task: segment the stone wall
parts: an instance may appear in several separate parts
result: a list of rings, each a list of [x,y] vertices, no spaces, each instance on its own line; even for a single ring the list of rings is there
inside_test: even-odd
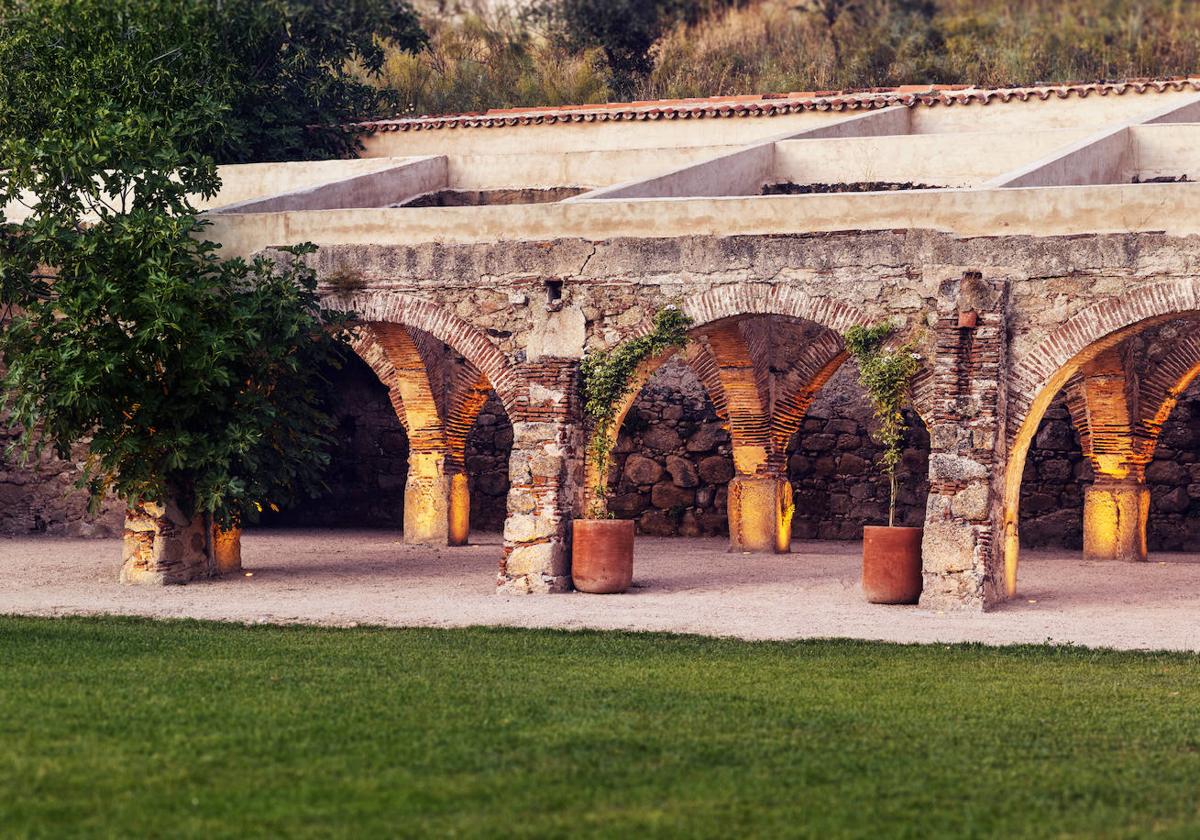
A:
[[[498,532],[503,529],[510,481],[508,473],[509,457],[513,440],[513,427],[494,392],[483,407],[467,439],[465,461],[471,494],[471,513],[470,520],[472,531]]]
[[[663,536],[727,536],[726,486],[733,473],[729,436],[701,383],[687,366],[675,360],[663,366],[640,393],[623,424],[614,455],[613,510],[618,516],[637,520],[640,533]],[[828,383],[809,412],[802,432],[793,440],[788,465],[796,493],[795,536],[802,539],[859,539],[862,525],[887,521],[887,480],[878,470],[878,449],[868,436],[870,408],[848,365]],[[401,527],[403,520],[403,490],[407,472],[407,440],[382,387],[365,365],[355,359],[339,375],[338,445],[327,480],[331,491],[321,499],[264,519],[265,525]],[[468,439],[465,459],[471,487],[471,529],[492,533],[502,529],[509,486],[508,461],[513,432],[506,413],[493,393],[485,405]],[[897,524],[920,525],[928,487],[924,477],[929,441],[920,422],[913,422],[901,470]]]
[[[637,519],[641,533],[668,536],[727,535],[726,485],[733,474],[730,439],[700,382],[685,365],[672,361],[657,372],[637,398],[621,430],[614,459],[616,476],[611,505],[616,516]],[[795,491],[794,535],[800,539],[860,539],[863,524],[884,524],[887,517],[888,483],[878,466],[879,449],[869,438],[870,407],[855,379],[854,367],[847,365],[822,389],[789,449],[788,472]],[[897,524],[921,525],[929,486],[925,479],[929,442],[922,424],[914,416],[899,476]]]
[[[733,473],[729,438],[700,382],[685,365],[670,362],[656,374],[635,402],[621,431],[615,455],[614,512],[636,519],[642,534],[691,536],[727,534],[725,485]],[[847,365],[822,390],[790,448],[788,469],[796,493],[793,532],[798,539],[859,539],[862,525],[885,521],[888,484],[877,468],[878,449],[868,437],[870,409]],[[264,525],[401,528],[409,444],[381,385],[366,365],[354,359],[337,376],[339,395],[337,446],[327,480],[331,491],[322,498],[265,518]],[[1021,533],[1024,546],[1078,548],[1082,546],[1082,494],[1091,474],[1061,394],[1048,409],[1029,454],[1022,484]],[[1148,536],[1151,550],[1200,550],[1200,382],[1187,390],[1169,419],[1147,474],[1153,499]],[[112,502],[98,515],[88,515],[86,495],[74,489],[78,466],[46,456],[31,469],[6,461],[0,475],[0,533],[9,534],[43,533],[68,536],[111,536],[121,534],[121,505]],[[508,456],[512,441],[512,426],[494,394],[484,407],[468,440],[466,465],[472,483],[471,529],[494,533],[502,528],[508,487]],[[897,524],[921,525],[928,486],[924,476],[929,439],[920,422],[913,423],[901,468]]]
[[[407,476],[408,442],[406,434],[390,403],[387,390],[365,363],[354,357],[332,377],[337,387],[335,446],[325,479],[330,491],[320,498],[302,503],[281,513],[264,515],[263,524],[270,526],[345,526],[401,528],[403,524],[405,483]]]
[[[63,461],[45,451],[39,459],[27,464],[8,454],[7,448],[17,437],[18,431],[10,429],[0,435],[0,534],[12,535],[45,534],[53,536],[106,537],[122,535],[124,507],[118,500],[107,501],[97,513],[88,512],[88,494],[74,486],[81,475],[82,449],[77,455],[77,460]]]

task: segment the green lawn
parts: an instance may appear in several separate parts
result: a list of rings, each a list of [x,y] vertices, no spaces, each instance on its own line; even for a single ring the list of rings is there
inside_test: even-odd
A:
[[[578,836],[1144,836],[1200,835],[1200,675],[1197,656],[1098,652],[1076,649],[893,646],[850,642],[754,643],[677,636],[476,629],[466,631],[284,628],[108,619],[0,619],[0,836]]]

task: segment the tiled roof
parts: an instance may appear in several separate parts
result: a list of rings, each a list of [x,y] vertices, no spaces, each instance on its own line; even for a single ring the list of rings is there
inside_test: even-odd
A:
[[[1066,99],[1075,96],[1083,98],[1093,94],[1102,96],[1190,89],[1200,91],[1200,76],[998,88],[985,88],[957,85],[913,85],[889,88],[751,95],[536,108],[496,109],[481,113],[384,119],[345,126],[351,131],[411,131],[450,128],[479,128],[524,125],[742,117],[765,117],[810,111],[847,111],[876,109],[894,105],[917,106],[987,105],[994,101]]]

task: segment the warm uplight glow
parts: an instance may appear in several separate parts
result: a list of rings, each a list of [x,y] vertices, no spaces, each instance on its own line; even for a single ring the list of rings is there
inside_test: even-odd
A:
[[[441,461],[437,462],[435,475],[422,474],[430,465],[429,461],[419,456],[415,458],[410,452],[410,471],[405,491],[404,528],[404,542],[410,544],[445,545],[447,541],[448,521],[447,513],[449,480],[441,473]]]
[[[467,545],[469,536],[470,500],[468,477],[464,474],[460,473],[451,476],[450,481],[449,508],[448,513],[448,543],[452,546],[460,546]]]
[[[1116,483],[1101,480],[1085,491],[1084,512],[1084,560],[1104,560],[1143,561],[1147,558],[1146,529],[1150,499],[1149,490],[1145,485],[1135,481]]]
[[[1131,472],[1129,462],[1134,458],[1134,454],[1131,450],[1126,452],[1111,454],[1095,454],[1092,460],[1094,472],[1098,475],[1118,479],[1123,479],[1129,476]]]
[[[730,482],[728,500],[731,543],[731,551],[787,553],[790,549],[790,530],[792,511],[790,483],[783,479],[738,476]]]
[[[739,444],[735,442],[732,447],[732,455],[736,473],[743,475],[754,475],[767,461],[768,452],[764,446]]]
[[[226,531],[214,526],[212,535],[213,545],[213,553],[216,569],[219,574],[224,574],[240,570],[242,562],[240,547],[240,529],[236,528]]]

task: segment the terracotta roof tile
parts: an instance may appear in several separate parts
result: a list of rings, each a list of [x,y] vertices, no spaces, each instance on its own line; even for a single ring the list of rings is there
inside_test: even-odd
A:
[[[1200,92],[1200,76],[1135,79],[1107,82],[1073,83],[1000,88],[983,88],[961,85],[907,85],[899,87],[749,95],[568,106],[496,109],[478,113],[384,119],[345,125],[347,131],[404,131],[593,122],[774,116],[809,111],[847,111],[876,109],[895,105],[932,107],[1036,100],[1116,94],[1175,91],[1190,88]]]

